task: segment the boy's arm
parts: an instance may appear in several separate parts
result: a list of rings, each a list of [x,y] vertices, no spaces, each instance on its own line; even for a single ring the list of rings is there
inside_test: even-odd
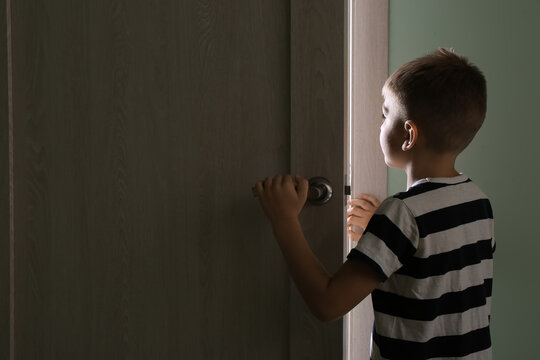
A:
[[[332,277],[328,274],[311,250],[303,234],[298,218],[288,218],[273,222],[274,233],[289,269],[291,275],[299,291],[314,315],[322,321],[330,321],[340,318],[353,308],[376,288],[381,281],[375,271],[360,261],[352,260],[347,260]]]
[[[256,186],[257,193],[262,206],[273,227],[274,233],[294,281],[302,296],[316,317],[325,321],[334,320],[344,315],[369,294],[381,282],[377,274],[370,268],[359,261],[349,260],[342,265],[335,275],[330,276],[312,252],[303,234],[298,218],[307,198],[308,186],[308,181],[298,176],[295,179],[298,184],[298,190],[295,190],[293,179],[290,175],[278,175],[273,178],[267,177],[265,182],[259,181]]]

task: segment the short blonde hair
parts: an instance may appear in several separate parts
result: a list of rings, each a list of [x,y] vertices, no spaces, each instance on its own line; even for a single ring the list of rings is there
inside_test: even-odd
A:
[[[409,62],[397,69],[387,80],[383,88],[383,95],[389,90],[396,95],[404,109],[406,118],[416,123],[421,133],[425,134],[426,145],[433,151],[442,152],[459,153],[465,149],[472,140],[484,121],[487,106],[486,81],[481,71],[466,58],[457,54],[451,49],[439,48],[437,51]]]

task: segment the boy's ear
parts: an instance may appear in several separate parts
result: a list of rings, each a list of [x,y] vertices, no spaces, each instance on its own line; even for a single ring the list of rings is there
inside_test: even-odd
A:
[[[418,130],[416,125],[413,121],[409,120],[407,120],[404,124],[404,129],[406,133],[406,137],[405,140],[402,145],[402,150],[404,151],[408,151],[412,149],[415,145],[418,138]]]

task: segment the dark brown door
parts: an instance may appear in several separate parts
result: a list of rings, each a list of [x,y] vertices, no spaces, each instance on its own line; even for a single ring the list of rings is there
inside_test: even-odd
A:
[[[320,1],[233,0],[229,1],[11,0],[12,35],[13,114],[9,120],[2,104],[2,170],[7,170],[7,122],[13,124],[13,228],[2,218],[2,249],[9,250],[9,239],[13,239],[13,319],[9,326],[14,345],[10,355],[15,359],[337,359],[342,357],[342,323],[321,324],[310,315],[292,285],[270,227],[250,189],[258,179],[279,173],[297,173],[306,177],[321,175],[332,180],[336,196],[325,206],[306,208],[301,217],[309,242],[331,272],[342,262],[344,150],[343,51],[344,5]],[[9,209],[6,172],[2,171],[2,210]],[[2,254],[2,276],[7,279],[9,257]],[[3,300],[2,329],[6,329],[8,302]],[[2,42],[2,64],[5,73],[6,42]],[[2,83],[2,102],[6,103],[7,84]]]

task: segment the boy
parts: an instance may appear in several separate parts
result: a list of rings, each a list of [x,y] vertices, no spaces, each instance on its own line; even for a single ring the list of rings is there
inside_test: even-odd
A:
[[[311,251],[302,233],[298,217],[307,197],[308,181],[296,175],[297,191],[290,175],[270,177],[256,185],[260,202],[273,227],[274,233],[296,285],[312,312],[321,320],[327,321],[342,317],[371,292],[375,315],[371,359],[491,359],[490,320],[493,252],[495,248],[493,233],[493,216],[489,200],[471,180],[455,170],[456,157],[465,149],[481,126],[486,112],[486,86],[484,77],[478,68],[451,50],[440,49],[433,53],[404,64],[391,75],[383,87],[383,121],[380,134],[380,143],[387,165],[403,169],[407,175],[407,190],[383,201],[372,216],[362,236],[349,230],[351,237],[359,243],[350,253],[347,260],[332,277],[327,273]],[[352,203],[368,205],[349,209],[348,225],[361,225],[378,204],[366,198]]]

